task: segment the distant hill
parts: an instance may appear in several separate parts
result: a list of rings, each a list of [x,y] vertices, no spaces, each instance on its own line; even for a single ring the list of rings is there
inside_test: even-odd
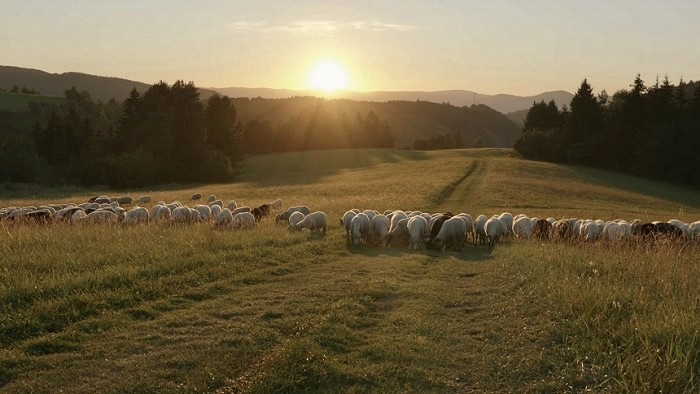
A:
[[[25,112],[29,110],[28,103],[32,101],[38,103],[46,103],[52,105],[57,105],[62,104],[65,100],[65,98],[61,97],[17,93],[12,93],[0,91],[0,111],[21,112]]]
[[[502,114],[484,105],[479,105],[468,107],[460,107],[423,101],[406,101],[372,102],[342,99],[328,100],[311,97],[297,97],[285,99],[243,98],[232,99],[240,120],[244,126],[249,120],[268,120],[275,125],[293,118],[303,112],[314,108],[321,102],[324,106],[324,110],[334,112],[337,118],[343,114],[348,117],[353,117],[359,114],[364,117],[369,111],[374,111],[380,119],[386,119],[391,127],[396,140],[395,146],[400,147],[412,144],[416,139],[422,139],[456,132],[461,134],[464,141],[469,147],[479,136],[487,147],[512,147],[515,141],[520,135],[520,127],[509,120]]]
[[[517,125],[521,127],[525,125],[524,124],[529,108],[517,111],[506,113],[505,116],[510,120]]]
[[[65,91],[75,86],[78,91],[88,91],[93,99],[105,102],[112,98],[121,101],[128,97],[130,92],[134,87],[140,92],[147,90],[152,84],[111,77],[98,76],[75,72],[56,74],[48,73],[40,70],[8,66],[0,66],[0,88],[9,90],[15,85],[22,87],[33,88],[40,92],[42,96],[63,96]],[[200,88],[200,94],[203,99],[211,96],[215,92]]]
[[[569,104],[573,95],[565,91],[546,92],[533,96],[518,96],[505,94],[491,95],[486,95],[464,90],[448,90],[444,91],[427,92],[417,91],[394,91],[356,92],[350,91],[340,93],[338,98],[342,98],[360,101],[373,101],[377,102],[398,101],[427,101],[437,103],[448,103],[458,107],[469,106],[476,104],[483,104],[503,113],[507,113],[530,108],[534,102],[555,100],[558,105]],[[228,88],[209,88],[229,97],[272,98],[285,98],[299,96],[312,96],[314,92],[306,90],[275,89],[263,88],[249,88],[232,87]]]

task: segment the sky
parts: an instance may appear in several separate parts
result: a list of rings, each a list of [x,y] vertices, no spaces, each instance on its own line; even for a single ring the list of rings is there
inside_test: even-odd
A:
[[[0,64],[38,69],[53,73],[74,71],[146,82],[189,80],[201,87],[254,87],[308,89],[311,71],[317,63],[330,60],[346,69],[349,89],[360,91],[428,91],[464,89],[486,94],[532,95],[553,90],[575,91],[585,77],[597,92],[605,88],[609,94],[629,86],[638,72],[649,85],[666,74],[673,83],[700,79],[700,5],[694,0],[643,1],[639,0],[420,1],[408,0],[363,1],[244,0],[206,1],[0,0]]]

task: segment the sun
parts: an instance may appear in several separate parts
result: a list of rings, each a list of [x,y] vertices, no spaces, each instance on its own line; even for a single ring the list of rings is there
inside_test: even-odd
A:
[[[327,93],[331,93],[348,88],[349,83],[348,76],[344,68],[336,62],[330,60],[326,60],[316,64],[310,73],[309,78],[309,87],[312,89],[321,91]]]

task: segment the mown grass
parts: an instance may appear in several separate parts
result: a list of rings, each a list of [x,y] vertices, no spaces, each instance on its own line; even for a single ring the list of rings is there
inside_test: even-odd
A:
[[[371,150],[294,153],[253,157],[243,163],[240,183],[135,192],[131,195],[151,194],[155,200],[186,202],[194,191],[255,206],[282,197],[285,206],[305,204],[328,213],[330,225],[327,237],[290,232],[267,221],[255,230],[239,232],[213,229],[210,225],[121,227],[19,226],[0,228],[0,389],[9,392],[393,392],[554,392],[587,390],[697,392],[698,333],[698,246],[623,247],[506,241],[490,253],[483,247],[467,247],[460,253],[411,252],[390,248],[347,248],[337,219],[348,208],[445,210],[490,214],[507,210],[532,216],[699,220],[698,192],[675,189],[670,196],[658,182],[631,188],[609,186],[609,181],[636,183],[634,178],[514,159],[505,150],[483,150],[416,152]],[[26,199],[14,194],[6,196],[0,206],[55,203],[56,193]],[[96,193],[76,191],[60,201],[82,201]]]

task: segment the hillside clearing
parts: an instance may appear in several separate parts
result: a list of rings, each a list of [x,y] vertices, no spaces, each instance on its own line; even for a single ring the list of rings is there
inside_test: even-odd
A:
[[[290,232],[267,221],[254,231],[238,232],[215,230],[210,225],[118,227],[43,227],[2,225],[0,277],[0,387],[7,392],[287,392],[310,391],[333,392],[552,392],[592,390],[693,392],[698,386],[699,360],[697,290],[688,279],[700,275],[700,256],[697,245],[636,248],[507,241],[490,253],[483,247],[465,247],[461,253],[411,252],[399,248],[347,247],[338,220],[348,208],[447,210],[475,215],[509,211],[533,216],[699,220],[700,193],[606,172],[511,159],[507,150],[486,149],[432,152],[382,150],[306,152],[253,157],[243,162],[240,183],[164,191],[137,191],[128,195],[151,194],[155,200],[186,202],[194,191],[253,206],[282,197],[285,206],[305,204],[330,216],[328,237]],[[35,200],[3,199],[1,206],[48,203],[40,194]],[[90,195],[67,192],[63,201],[85,201]]]

